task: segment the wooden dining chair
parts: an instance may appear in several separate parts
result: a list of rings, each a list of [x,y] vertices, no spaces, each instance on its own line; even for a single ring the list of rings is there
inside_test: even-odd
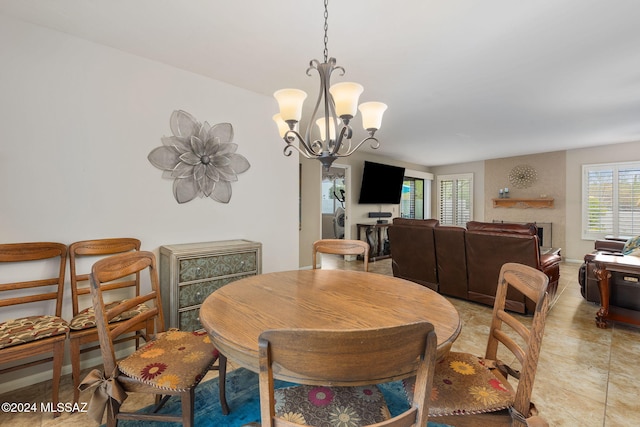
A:
[[[428,409],[428,395],[427,390],[431,390],[436,354],[437,339],[433,326],[428,321],[379,329],[359,330],[327,330],[285,329],[264,331],[259,338],[259,359],[260,363],[259,382],[262,427],[335,425],[354,426],[408,426],[423,427],[427,425]],[[416,375],[418,387],[404,412],[392,416],[377,384],[399,380],[410,375]],[[276,377],[299,385],[274,390],[274,378]]]
[[[67,251],[66,245],[52,242],[31,242],[27,243],[0,244],[0,262],[4,271],[3,277],[15,277],[15,281],[0,283],[0,308],[4,314],[8,311],[24,314],[34,313],[28,316],[5,320],[0,323],[0,365],[26,359],[30,361],[0,370],[1,374],[47,362],[53,362],[52,381],[52,406],[57,409],[59,388],[65,343],[69,329],[68,323],[61,318]],[[32,356],[51,355],[52,356],[33,360]],[[58,416],[59,412],[54,412],[54,417]]]
[[[96,318],[96,323],[105,372],[92,372],[80,386],[85,389],[96,386],[89,410],[97,421],[102,418],[104,408],[97,406],[106,403],[107,417],[107,426],[115,426],[118,419],[132,419],[180,422],[186,427],[193,427],[194,390],[219,356],[205,331],[189,332],[173,329],[165,331],[164,321],[155,256],[151,252],[141,251],[114,255],[98,261],[93,265],[90,280],[90,286]],[[151,291],[108,307],[104,300],[103,291],[105,284],[144,272],[148,273]],[[114,345],[120,335],[129,331],[133,326],[143,324],[148,320],[154,320],[155,338],[124,359],[116,360]],[[156,395],[157,406],[153,413],[121,412],[120,407],[129,391]],[[182,415],[156,413],[172,395],[180,396]],[[145,311],[137,311],[133,317],[119,321],[113,328],[110,324],[114,318],[144,303],[150,308]],[[105,392],[110,393],[105,403],[100,401]]]
[[[546,426],[546,421],[537,415],[537,411],[531,401],[532,392],[549,304],[547,289],[549,277],[535,268],[515,263],[506,263],[501,267],[486,351],[483,358],[466,353],[450,352],[436,367],[430,410],[430,416],[435,416],[438,422],[459,426]],[[512,288],[518,290],[537,304],[529,328],[505,309],[507,292]],[[404,382],[409,395],[419,388],[410,378]],[[507,378],[513,376],[518,381],[515,390]],[[515,367],[507,365],[503,361],[516,363]]]
[[[140,250],[141,244],[140,240],[133,238],[109,238],[80,241],[72,243],[69,247],[71,297],[73,316],[69,323],[70,328],[69,337],[70,351],[74,389],[74,403],[78,402],[79,395],[81,354],[98,349],[99,345],[84,346],[90,343],[98,343],[99,339],[96,327],[95,314],[91,299],[89,281],[89,273],[92,264],[99,259],[116,254]],[[108,308],[116,305],[124,298],[138,297],[140,290],[140,277],[137,273],[130,277],[104,286],[102,290]],[[140,338],[149,338],[142,335],[148,330],[152,333],[153,322],[141,325],[133,325],[128,334],[123,334],[123,338],[119,342],[135,340],[137,349],[140,343]],[[138,312],[148,310],[146,305],[142,304],[114,318],[109,326],[114,327],[116,322],[132,317]]]
[[[364,271],[368,271],[368,266],[370,246],[367,242],[359,240],[331,239],[322,239],[314,242],[312,249],[312,263],[313,269],[317,269],[317,253],[322,253],[344,255],[362,255],[364,260]]]

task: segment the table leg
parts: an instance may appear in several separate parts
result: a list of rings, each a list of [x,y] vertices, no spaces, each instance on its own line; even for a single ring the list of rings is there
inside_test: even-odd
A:
[[[603,264],[597,262],[595,265],[594,274],[598,281],[599,293],[600,291],[601,306],[596,315],[596,325],[600,328],[606,328],[607,324],[606,320],[609,314],[610,294],[610,279],[611,275],[610,273]]]

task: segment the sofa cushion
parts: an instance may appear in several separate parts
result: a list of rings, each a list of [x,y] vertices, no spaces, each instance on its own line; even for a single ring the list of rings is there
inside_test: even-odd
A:
[[[438,220],[421,220],[401,218],[395,218],[392,225],[388,229],[388,235],[392,260],[392,267],[394,276],[413,281],[437,291],[438,289],[437,267],[434,236],[434,230]]]
[[[429,227],[433,228],[439,224],[439,221],[435,219],[430,219],[420,220],[420,219],[402,218],[398,217],[393,219],[393,225],[415,226],[424,227]]]
[[[467,231],[478,231],[490,233],[506,233],[511,235],[515,234],[530,235],[537,235],[537,227],[533,224],[495,223],[490,223],[474,221],[467,222]]]

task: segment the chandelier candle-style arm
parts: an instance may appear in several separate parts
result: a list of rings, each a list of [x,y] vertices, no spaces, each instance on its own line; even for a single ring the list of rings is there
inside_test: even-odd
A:
[[[327,37],[328,0],[325,0],[324,51],[324,63],[315,59],[311,60],[306,74],[311,77],[311,70],[317,70],[320,80],[319,93],[303,138],[297,128],[302,116],[303,104],[307,96],[306,92],[296,89],[282,89],[275,92],[274,96],[278,102],[280,113],[272,116],[286,145],[283,154],[289,157],[294,149],[306,158],[315,158],[321,161],[327,171],[335,159],[351,155],[368,140],[374,150],[380,146],[375,136],[376,131],[380,128],[383,114],[388,106],[379,102],[368,102],[358,105],[358,100],[364,89],[359,83],[343,82],[330,86],[331,74],[337,70],[343,76],[345,72],[344,68],[336,65],[336,59],[328,57]],[[362,114],[363,126],[369,136],[352,146],[353,131],[350,123],[359,110]],[[313,126],[318,126],[320,135],[319,139],[312,139]]]

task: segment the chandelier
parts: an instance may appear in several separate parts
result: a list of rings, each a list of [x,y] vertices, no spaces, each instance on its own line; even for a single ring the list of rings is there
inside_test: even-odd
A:
[[[286,145],[283,151],[285,156],[290,156],[294,148],[307,159],[317,158],[327,171],[337,158],[351,155],[368,140],[372,149],[377,149],[380,145],[374,134],[380,128],[383,114],[388,106],[379,102],[366,102],[358,105],[358,99],[364,89],[359,83],[343,82],[330,86],[331,73],[338,70],[341,76],[345,73],[344,68],[336,65],[336,58],[328,58],[328,23],[328,0],[324,0],[324,62],[322,63],[315,59],[311,60],[306,74],[311,77],[310,70],[316,70],[320,78],[320,91],[304,137],[298,131],[298,124],[302,115],[302,107],[307,95],[303,90],[287,88],[276,91],[274,95],[279,104],[280,112],[272,117],[278,126],[279,132]],[[361,111],[364,130],[368,131],[368,136],[356,144],[352,144],[353,131],[350,122],[357,115],[357,110]],[[312,141],[312,132],[315,125],[318,129]],[[323,108],[322,114],[320,110],[321,104]]]

